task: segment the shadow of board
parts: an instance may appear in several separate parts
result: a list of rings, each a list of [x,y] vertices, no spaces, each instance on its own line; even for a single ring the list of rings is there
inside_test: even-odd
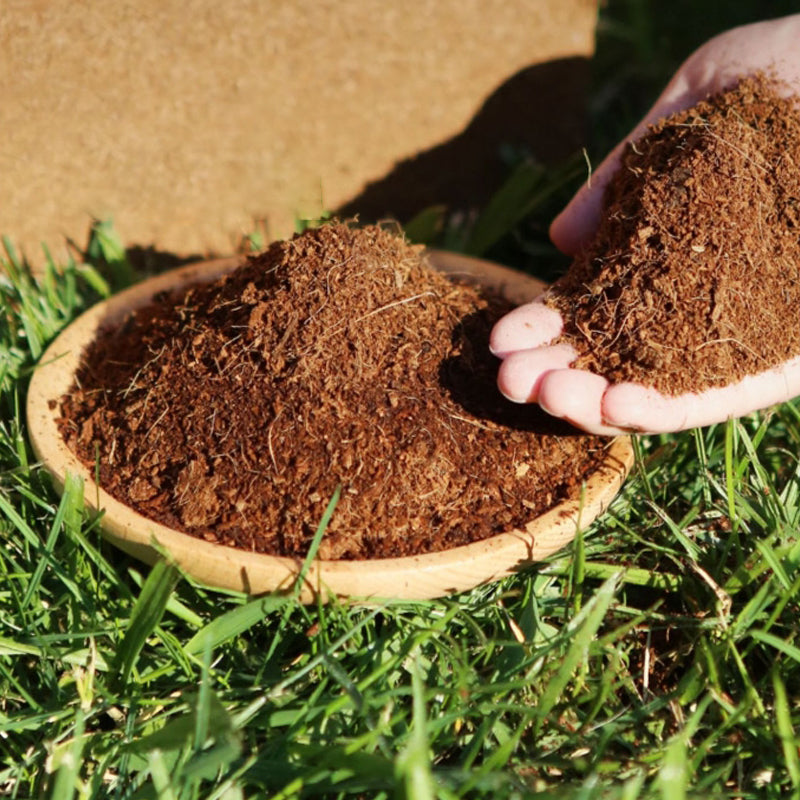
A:
[[[501,158],[501,147],[509,144],[548,166],[563,162],[586,142],[586,101],[590,79],[588,58],[576,57],[555,60],[523,69],[498,87],[487,99],[463,131],[452,138],[397,163],[388,174],[366,185],[360,193],[333,211],[340,218],[358,217],[362,224],[392,218],[405,223],[423,209],[433,205],[443,205],[452,211],[484,208],[508,174],[508,166]],[[210,254],[181,256],[149,246],[136,244],[126,249],[126,256],[138,274],[149,275],[206,258]],[[77,242],[70,242],[78,253],[84,250]],[[447,104],[447,97],[442,97],[439,102]],[[90,225],[86,241],[92,237]]]
[[[546,165],[557,164],[573,154],[585,141],[586,98],[589,82],[589,60],[581,57],[555,60],[523,69],[512,77],[491,94],[464,130],[453,138],[397,163],[389,173],[369,184],[357,195],[335,210],[335,215],[346,218],[357,214],[361,222],[374,222],[390,216],[404,223],[425,207],[441,204],[454,211],[483,208],[509,172],[500,155],[502,146],[509,145],[526,153]],[[440,102],[447,103],[447,97],[441,97]]]

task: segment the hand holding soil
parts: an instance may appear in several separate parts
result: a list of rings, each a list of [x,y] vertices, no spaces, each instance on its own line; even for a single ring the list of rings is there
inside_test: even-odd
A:
[[[708,42],[686,61],[642,123],[604,161],[550,228],[558,248],[577,257],[571,268],[543,299],[514,310],[495,326],[490,347],[504,360],[497,380],[502,392],[514,401],[538,403],[544,410],[595,434],[672,431],[720,422],[800,395],[800,337],[797,314],[800,255],[797,232],[800,201],[800,112],[796,95],[800,94],[800,14],[733,30]]]

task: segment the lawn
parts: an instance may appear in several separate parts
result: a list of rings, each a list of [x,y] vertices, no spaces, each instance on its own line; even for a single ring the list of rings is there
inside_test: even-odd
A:
[[[636,469],[607,514],[546,563],[499,583],[439,601],[303,607],[290,596],[258,598],[206,590],[163,562],[150,570],[111,548],[99,536],[99,520],[83,513],[82,485],[71,480],[60,498],[30,454],[22,411],[31,370],[46,344],[82,309],[131,276],[108,228],[98,229],[85,258],[52,266],[34,281],[8,239],[0,273],[0,782],[0,795],[15,798],[220,798],[269,797],[448,798],[800,798],[800,538],[800,402],[791,402],[739,421],[676,435],[636,439]],[[712,34],[764,15],[758,3],[617,1],[602,9],[591,99],[591,133],[586,157],[594,162],[630,128],[686,54]],[[509,181],[479,219],[481,237],[446,223],[438,243],[468,245],[504,262],[551,276],[565,265],[546,241],[547,222],[586,174],[583,153],[551,171],[510,165]],[[796,3],[774,2],[769,13],[796,11]]]

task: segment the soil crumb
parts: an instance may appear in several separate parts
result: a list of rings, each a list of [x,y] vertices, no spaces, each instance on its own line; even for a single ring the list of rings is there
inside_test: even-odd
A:
[[[520,526],[568,496],[577,496],[582,482],[604,456],[604,440],[577,434],[543,414],[508,402],[495,389],[496,362],[488,353],[489,330],[510,304],[470,286],[452,282],[431,268],[422,252],[385,228],[330,224],[273,245],[220,280],[156,299],[112,330],[103,331],[84,354],[75,387],[60,400],[62,435],[91,471],[97,466],[101,485],[115,497],[153,519],[206,540],[255,551],[302,557],[337,486],[343,490],[318,555],[326,559],[351,559],[401,556],[450,548]]]
[[[635,381],[670,395],[729,384],[800,354],[800,332],[796,310],[800,304],[800,111],[797,98],[782,96],[782,87],[764,74],[741,78],[735,86],[656,123],[638,142],[628,144],[620,168],[607,187],[601,226],[593,240],[576,258],[566,275],[554,285],[547,303],[561,311],[566,322],[562,340],[571,343],[581,355],[575,365],[606,376],[614,382]]]

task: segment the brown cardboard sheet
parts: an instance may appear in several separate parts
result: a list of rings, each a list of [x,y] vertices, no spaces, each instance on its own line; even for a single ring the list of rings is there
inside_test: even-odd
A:
[[[8,235],[34,263],[41,258],[41,241],[59,256],[70,239],[83,246],[92,220],[111,218],[126,245],[157,248],[177,255],[227,253],[261,220],[273,237],[291,233],[294,219],[339,209],[368,218],[390,213],[404,218],[434,201],[459,207],[481,203],[496,187],[503,174],[498,154],[501,143],[524,147],[546,162],[560,159],[581,145],[586,58],[592,51],[596,8],[593,0],[411,0],[401,3],[367,0],[315,1],[243,0],[142,0],[110,3],[97,0],[5,0],[0,25],[0,233]]]

